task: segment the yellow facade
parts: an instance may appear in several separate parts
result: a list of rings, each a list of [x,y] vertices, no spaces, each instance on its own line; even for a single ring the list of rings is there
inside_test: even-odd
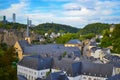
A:
[[[14,46],[14,49],[15,47],[17,54],[18,52],[18,58],[21,60],[23,57],[23,51],[19,43],[17,42],[19,41],[17,41]]]
[[[65,47],[76,47],[76,45],[74,44],[65,44]]]

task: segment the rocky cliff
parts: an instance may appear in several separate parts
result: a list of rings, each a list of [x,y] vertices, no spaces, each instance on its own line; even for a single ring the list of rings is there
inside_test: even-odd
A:
[[[16,41],[20,40],[24,40],[26,35],[26,30],[22,30],[18,31],[14,29],[13,31],[13,29],[11,30],[0,29],[0,43],[5,43],[9,45],[10,46],[14,45]],[[32,33],[30,33],[31,40],[36,40],[37,38],[37,33],[36,35],[33,31]]]

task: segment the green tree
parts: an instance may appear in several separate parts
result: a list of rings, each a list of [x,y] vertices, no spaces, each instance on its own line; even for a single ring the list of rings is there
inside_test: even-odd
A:
[[[79,35],[74,33],[68,33],[64,34],[64,35],[59,37],[59,38],[56,39],[56,43],[63,44],[67,42],[72,39],[76,39],[79,38]]]
[[[13,67],[13,62],[16,61],[17,58],[15,50],[13,47],[8,48],[6,51],[4,51],[3,55],[0,56],[0,79],[3,80],[17,80],[17,78],[16,67]]]
[[[114,51],[119,54],[120,54],[120,34],[119,36],[120,32],[120,24],[117,24],[115,28],[112,33],[112,39],[113,51]]]
[[[103,47],[108,47],[112,45],[112,39],[110,35],[110,31],[108,30],[104,30],[103,33],[103,40],[102,38],[100,46]]]

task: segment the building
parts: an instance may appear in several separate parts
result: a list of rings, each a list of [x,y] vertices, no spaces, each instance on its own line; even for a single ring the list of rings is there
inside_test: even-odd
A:
[[[54,44],[40,45],[35,45],[29,44],[27,41],[23,40],[19,40],[21,41],[17,41],[14,46],[16,50],[18,53],[19,60],[20,59],[22,59],[22,57],[28,55],[29,56],[30,55],[34,55],[32,54],[36,55],[34,54],[40,55],[44,57],[46,57],[46,55],[50,57],[58,57],[64,54],[65,52],[67,55],[80,56],[81,54],[81,53],[79,49],[80,48],[74,47],[65,47],[64,45],[60,44]]]
[[[6,19],[6,16],[4,14],[3,19],[4,20],[2,20],[5,25],[7,21]]]
[[[31,44],[31,40],[29,30],[30,25],[30,21],[27,17],[27,24],[26,35],[25,40],[28,41],[29,44]]]
[[[14,46],[15,49],[18,54],[18,58],[21,60],[23,57],[24,49],[26,46],[30,46],[30,44],[25,40],[19,40],[21,41],[17,41]]]
[[[16,23],[16,15],[17,14],[13,13],[13,23]]]
[[[112,55],[108,55],[110,56],[105,56],[105,60],[106,59],[109,61],[107,62],[114,65],[114,73],[113,71],[114,75],[119,74],[120,74],[120,57],[118,56]]]
[[[69,79],[70,80],[106,80],[107,78],[112,76],[113,74],[113,65],[111,64],[105,64],[95,63],[83,61],[79,62],[81,61],[76,61],[69,59],[66,58],[66,59],[59,60],[54,58],[54,64],[53,68],[56,69],[57,69],[61,70],[66,73]]]
[[[81,79],[82,80],[105,80],[113,75],[113,65],[111,64],[102,64],[94,63],[86,62],[82,62],[82,67],[81,74],[82,72]]]
[[[115,27],[114,23],[113,25],[112,23],[110,27],[110,32],[114,32],[113,31]]]
[[[18,61],[17,68],[17,75],[19,75],[23,76],[27,78],[27,80],[36,80],[38,78],[42,78],[42,79],[46,78],[46,73],[50,71],[52,67],[53,63],[52,65],[53,61],[53,59],[51,58],[43,58],[39,55],[32,55],[34,56],[29,56],[23,57],[23,58],[19,63]]]
[[[81,42],[77,39],[75,39],[68,41],[65,45],[65,47],[80,47],[81,46]]]

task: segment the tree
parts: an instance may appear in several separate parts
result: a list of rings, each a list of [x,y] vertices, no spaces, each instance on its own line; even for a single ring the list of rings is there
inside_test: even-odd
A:
[[[59,37],[59,38],[56,39],[56,43],[63,44],[67,42],[71,39],[75,39],[79,38],[79,35],[74,33],[68,33],[64,34],[64,35]]]
[[[120,54],[120,35],[119,37],[120,31],[120,24],[117,24],[115,28],[112,33],[112,39],[113,51],[114,51],[119,54]]]
[[[17,78],[16,67],[13,67],[13,62],[15,62],[17,58],[15,50],[13,47],[8,48],[6,51],[4,51],[3,55],[0,56],[0,79],[3,80],[17,80]]]
[[[112,39],[111,41],[112,38],[110,36],[110,31],[108,30],[104,30],[103,33],[103,38],[102,38],[100,46],[103,47],[108,47],[112,45]]]

